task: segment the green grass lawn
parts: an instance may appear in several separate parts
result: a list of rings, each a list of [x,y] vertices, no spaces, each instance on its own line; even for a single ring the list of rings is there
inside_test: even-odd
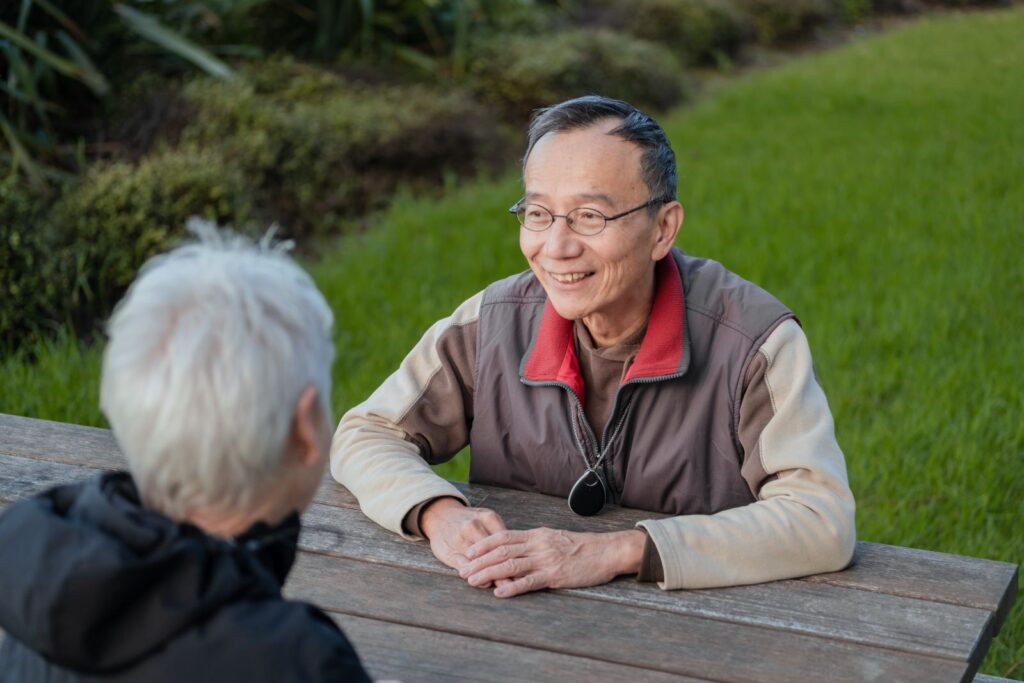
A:
[[[799,315],[812,344],[819,376],[829,396],[857,500],[859,538],[1015,562],[1024,560],[1024,267],[1024,10],[927,18],[880,36],[859,39],[846,47],[726,83],[689,108],[663,118],[680,160],[681,197],[688,214],[678,243],[688,252],[716,259],[779,296]],[[337,313],[336,408],[339,412],[367,395],[399,362],[426,327],[490,281],[525,267],[518,250],[515,222],[504,210],[518,198],[519,182],[513,178],[449,189],[443,202],[401,197],[367,234],[332,245],[310,268]],[[30,368],[18,357],[0,362],[0,411],[88,424],[103,424],[96,407],[98,352],[64,338],[40,349],[41,362]],[[982,667],[986,673],[1024,678],[1024,606],[1018,603]],[[465,477],[465,455],[442,468],[447,477]]]

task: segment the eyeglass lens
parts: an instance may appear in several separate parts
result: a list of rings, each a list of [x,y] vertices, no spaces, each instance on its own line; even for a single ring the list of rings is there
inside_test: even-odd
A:
[[[584,208],[576,208],[564,216],[572,230],[581,234],[594,234],[603,230],[606,223],[606,217],[596,210]],[[523,228],[534,231],[543,231],[552,225],[557,217],[544,207],[534,204],[527,204],[520,207],[516,214]]]

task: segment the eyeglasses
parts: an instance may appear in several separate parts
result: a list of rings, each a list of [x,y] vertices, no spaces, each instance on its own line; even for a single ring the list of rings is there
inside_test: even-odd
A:
[[[654,198],[636,207],[612,216],[606,216],[596,209],[586,208],[576,208],[563,215],[554,214],[544,207],[537,204],[524,204],[525,197],[509,208],[509,212],[515,215],[523,228],[535,232],[541,232],[547,230],[554,222],[556,218],[565,218],[569,228],[580,235],[589,236],[597,235],[605,229],[607,222],[618,219],[651,206],[663,204],[673,200],[669,197]]]

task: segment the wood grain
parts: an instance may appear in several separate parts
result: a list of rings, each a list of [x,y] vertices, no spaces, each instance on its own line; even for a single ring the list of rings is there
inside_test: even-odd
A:
[[[330,613],[356,648],[364,665],[375,679],[397,679],[405,683],[456,681],[491,683],[563,683],[574,680],[589,680],[604,683],[635,683],[639,680],[652,683],[698,683],[701,679],[603,662],[589,657],[577,657],[384,621]]]
[[[824,583],[856,589],[930,600],[987,610],[993,614],[992,635],[997,635],[1009,612],[1017,593],[1020,566],[1009,563],[918,549],[872,543],[858,542],[853,565],[845,571],[808,577],[804,581],[815,583]]]
[[[302,551],[285,590],[290,597],[310,601],[330,611],[367,618],[387,615],[389,620],[426,629],[617,664],[715,680],[744,681],[804,681],[810,671],[832,681],[959,681],[967,671],[965,663],[787,632],[627,606],[616,606],[613,612],[599,608],[596,602],[560,592],[529,594],[501,602],[488,591],[468,587],[465,583],[439,575]]]
[[[107,469],[126,468],[126,462],[110,430],[9,415],[0,413],[0,453]]]

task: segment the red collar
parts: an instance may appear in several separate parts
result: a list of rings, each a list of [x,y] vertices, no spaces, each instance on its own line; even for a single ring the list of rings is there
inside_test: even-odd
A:
[[[671,253],[656,264],[656,292],[646,332],[634,361],[623,381],[623,385],[632,381],[664,379],[684,374],[690,361],[686,340],[684,295],[681,276],[675,259]],[[556,382],[564,384],[574,391],[582,402],[584,396],[583,383],[573,337],[573,321],[563,318],[557,313],[549,300],[545,306],[542,317],[531,344],[521,365],[521,378],[527,382]]]

